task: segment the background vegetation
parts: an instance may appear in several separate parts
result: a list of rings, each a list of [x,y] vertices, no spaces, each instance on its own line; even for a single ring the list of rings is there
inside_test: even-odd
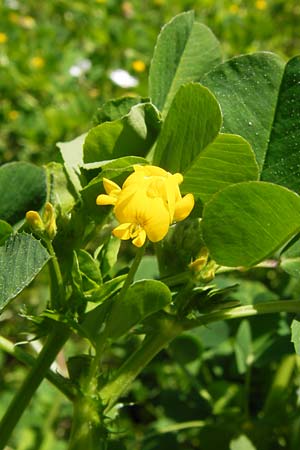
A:
[[[297,28],[300,20],[300,5],[295,1],[284,0],[230,1],[147,0],[143,1],[93,0],[50,0],[46,2],[9,0],[0,0],[0,163],[18,160],[42,163],[59,158],[55,143],[72,139],[90,128],[97,107],[110,98],[128,94],[145,96],[149,64],[157,36],[162,25],[180,11],[195,9],[198,20],[209,26],[221,42],[226,57],[259,50],[275,51],[286,59],[299,53],[300,36]],[[117,439],[109,448],[142,450],[167,449],[211,449],[250,450],[254,448],[244,435],[249,437],[258,449],[298,449],[300,442],[300,391],[299,360],[290,341],[289,316],[282,314],[248,320],[224,322],[183,335],[157,357],[135,384],[125,403],[118,425],[112,432]],[[55,389],[46,382],[41,386],[31,407],[24,416],[11,442],[11,448],[18,450],[62,450],[67,448],[66,440],[70,431],[71,407]],[[256,268],[246,274],[238,273],[226,278],[219,275],[217,282],[220,287],[240,283],[233,297],[246,304],[266,299],[299,298],[300,282],[280,270]],[[1,316],[1,334],[19,342],[29,337],[33,330],[23,320],[20,312],[26,303],[27,312],[43,310],[48,296],[43,281],[47,274],[42,273],[31,288]],[[11,397],[24,376],[25,370],[14,358],[0,352],[0,416],[4,412]],[[140,336],[134,335],[114,347],[106,363],[113,367],[130,354]],[[122,87],[112,81],[111,71],[122,68],[137,80],[137,86]],[[156,267],[150,256],[139,271],[138,277],[155,275]],[[87,349],[84,343],[74,340],[66,349],[66,357]],[[33,340],[33,352],[38,344]]]

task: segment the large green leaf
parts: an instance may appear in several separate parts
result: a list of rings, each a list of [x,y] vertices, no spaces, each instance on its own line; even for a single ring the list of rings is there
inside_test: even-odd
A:
[[[300,190],[300,132],[299,128],[300,114],[300,56],[291,59],[286,65],[277,55],[262,52],[249,55],[240,56],[221,64],[204,77],[203,84],[210,88],[220,103],[224,118],[223,131],[240,134],[249,141],[255,151],[261,174],[261,179],[283,185],[294,190]]]
[[[205,147],[215,139],[220,129],[222,119],[219,104],[209,90],[198,83],[188,83],[180,87],[174,98],[158,139],[153,160],[154,164],[158,165],[172,172],[182,172],[189,168],[194,160]]]
[[[112,339],[116,339],[124,334],[134,326],[150,315],[162,309],[171,302],[171,292],[165,284],[159,281],[153,280],[136,281],[128,290],[125,296],[118,301],[117,298],[109,315],[105,330],[106,336]]]
[[[211,253],[212,258],[219,264],[227,266],[251,266],[266,258],[279,248],[300,230],[300,197],[296,194],[283,187],[270,183],[253,181],[235,184],[228,187],[214,195],[204,208],[202,226],[204,239]]]
[[[286,65],[278,95],[277,105],[269,142],[262,174],[262,179],[264,180],[278,183],[295,190],[299,192],[300,186],[300,84],[300,55],[289,61]]]
[[[232,59],[218,66],[203,78],[202,83],[206,86],[213,92],[220,103],[223,116],[223,128],[224,132],[238,134],[244,137],[251,145],[256,155],[257,161],[262,170],[265,159],[277,101],[277,97],[284,69],[284,63],[277,55],[262,52],[249,55],[243,55]]]
[[[37,274],[38,274],[50,257],[48,253],[41,243],[32,236],[24,233],[20,234],[17,234],[8,238],[5,243],[0,249],[0,311],[34,279]]]
[[[14,162],[3,165],[0,169],[0,195],[1,199],[0,206],[0,219],[7,221],[12,225],[24,218],[27,210],[39,210],[43,205],[46,199],[47,190],[46,187],[46,175],[44,169],[25,162]]]
[[[253,151],[247,141],[237,135],[225,134],[219,134],[216,139],[203,150],[193,164],[184,174],[184,180],[181,189],[184,192],[191,192],[204,203],[208,201],[213,194],[231,184],[247,181],[258,180],[258,168]]]
[[[191,81],[199,81],[203,75],[220,62],[221,58],[220,46],[217,40],[211,31],[206,26],[195,21],[194,16],[194,12],[190,11],[179,15],[174,18],[164,27],[159,35],[150,69],[149,84],[149,91],[152,101],[165,115],[179,87],[184,83]]]
[[[86,138],[84,145],[84,154],[83,158],[85,163],[91,163],[99,161],[109,160],[130,155],[137,156],[145,156],[150,149],[157,137],[160,130],[160,118],[157,109],[150,103],[143,103],[132,107],[129,113],[120,119],[110,122],[105,122],[91,129]]]

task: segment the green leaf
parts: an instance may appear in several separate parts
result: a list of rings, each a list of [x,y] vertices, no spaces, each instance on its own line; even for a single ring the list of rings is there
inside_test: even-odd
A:
[[[48,253],[41,243],[32,236],[24,233],[20,234],[17,234],[8,238],[5,243],[0,249],[0,311],[29,284],[41,270],[50,257]]]
[[[300,113],[300,104],[298,100],[300,95],[300,57],[296,56],[286,64],[276,55],[270,53],[262,52],[237,57],[222,64],[214,69],[202,80],[203,84],[210,88],[220,103],[224,118],[223,131],[240,134],[249,141],[256,155],[261,174],[261,179],[283,185],[296,191],[300,190],[300,133],[299,129]]]
[[[96,289],[92,290],[86,294],[86,299],[90,302],[99,304],[102,303],[113,295],[118,292],[124,283],[127,274],[123,275],[117,276],[109,280],[102,284]],[[95,308],[95,305],[89,304],[87,308],[87,312]]]
[[[76,201],[74,191],[70,185],[70,184],[63,166],[59,163],[52,162],[47,164],[45,168],[46,169],[48,181],[49,199],[52,205],[56,206],[62,215],[66,215],[72,210],[74,206]]]
[[[109,160],[129,155],[138,156],[145,156],[150,149],[157,137],[160,130],[160,118],[157,109],[150,103],[145,103],[134,106],[127,115],[120,119],[110,122],[105,122],[91,129],[86,138],[84,145],[84,163],[90,163],[100,161]]]
[[[295,318],[292,322],[291,327],[291,342],[293,342],[295,349],[296,354],[299,355],[300,355],[300,323],[299,318]]]
[[[145,99],[139,96],[134,97],[132,96],[125,96],[119,98],[110,100],[103,105],[97,109],[94,119],[95,125],[98,125],[104,122],[110,122],[119,119],[128,114],[131,108],[136,105],[140,103],[144,103],[149,102],[149,99]]]
[[[219,134],[216,139],[203,150],[193,164],[184,174],[184,180],[181,186],[182,192],[191,192],[205,204],[213,194],[229,185],[245,181],[258,180],[258,168],[254,154],[248,142],[241,137],[236,135],[224,134]]]
[[[83,290],[86,291],[96,286],[97,288],[102,282],[102,278],[99,266],[99,262],[92,257],[88,252],[82,249],[76,251],[79,267],[82,276],[83,284]]]
[[[171,172],[182,172],[188,169],[202,150],[215,139],[220,129],[222,119],[219,104],[209,90],[198,83],[189,83],[180,87],[173,101],[160,133],[155,150],[153,162],[154,164],[162,167]]]
[[[0,220],[0,245],[2,245],[8,237],[10,235],[13,233],[13,228],[6,222],[2,220]]]
[[[0,207],[0,219],[4,220],[13,225],[25,217],[27,210],[38,210],[42,208],[46,200],[47,189],[46,184],[46,175],[44,169],[25,162],[12,162],[4,165],[0,167],[0,194],[1,198]]]
[[[147,317],[163,308],[171,302],[171,292],[164,283],[154,280],[145,280],[134,283],[128,290],[124,298],[120,300],[116,299],[109,316],[105,329],[105,333],[108,338],[115,339],[119,338],[137,324]]]
[[[80,168],[83,163],[83,144],[88,133],[84,133],[73,140],[68,142],[59,142],[56,144],[60,151],[62,158],[64,162],[66,171],[71,182],[76,192],[77,192],[82,188],[81,183]]]
[[[202,349],[201,343],[199,339],[194,335],[190,333],[185,333],[176,337],[169,345],[168,349],[175,360],[179,362],[180,364],[185,365],[193,361],[197,360],[201,357]]]
[[[278,99],[268,147],[265,159],[262,175],[262,180],[278,183],[296,191],[300,190],[300,131],[299,127],[300,119],[300,55],[290,60],[286,65],[278,95]]]
[[[241,435],[237,438],[233,439],[230,443],[230,450],[256,450],[256,448],[248,438],[246,435]]]
[[[195,81],[199,81],[204,74],[210,70],[221,61],[221,52],[219,43],[209,28],[204,25],[199,23],[194,20],[194,12],[190,11],[179,15],[172,19],[168,24],[164,26],[158,38],[153,57],[150,69],[149,82],[149,89],[150,97],[159,110],[163,111],[163,116],[166,113],[179,87],[186,82]]]
[[[293,243],[289,243],[289,244],[288,248],[281,253],[280,258],[280,266],[284,271],[293,276],[297,278],[300,278],[300,240],[298,239]]]
[[[214,195],[204,208],[202,226],[204,240],[211,253],[212,258],[219,264],[227,266],[244,266],[249,267],[268,257],[300,230],[300,197],[293,192],[283,187],[269,183],[252,181],[235,184],[228,187]]]
[[[250,324],[248,320],[243,320],[239,325],[234,344],[235,353],[238,372],[242,374],[246,372],[249,365],[253,362],[252,343],[251,329]]]
[[[232,59],[218,66],[203,78],[202,83],[212,91],[220,103],[223,116],[223,131],[229,133],[238,134],[245,138],[251,145],[255,153],[260,169],[262,169],[266,156],[277,100],[278,93],[284,69],[284,63],[278,56],[271,53],[262,52],[249,55],[243,55]]]

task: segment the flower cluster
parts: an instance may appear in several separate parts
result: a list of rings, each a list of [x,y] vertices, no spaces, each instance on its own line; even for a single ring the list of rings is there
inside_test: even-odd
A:
[[[105,178],[103,180],[104,187],[107,195],[102,194],[97,197],[96,203],[99,205],[114,205],[114,213],[120,224],[113,230],[113,234],[117,237],[124,240],[131,239],[134,245],[138,247],[143,246],[147,237],[153,242],[157,242],[163,239],[167,233],[170,225],[175,221],[180,221],[186,218],[190,213],[194,205],[194,198],[192,194],[188,194],[182,197],[179,188],[179,186],[183,179],[182,175],[178,173],[172,175],[161,168],[154,166],[144,166],[134,165],[134,171],[125,181],[121,188],[114,182]]]

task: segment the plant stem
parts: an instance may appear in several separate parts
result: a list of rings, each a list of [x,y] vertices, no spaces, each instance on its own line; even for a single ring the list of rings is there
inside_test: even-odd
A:
[[[300,313],[300,302],[292,300],[283,300],[285,301],[268,302],[261,304],[243,306],[215,312],[204,315],[200,319],[194,320],[186,320],[181,323],[170,316],[166,316],[163,322],[155,335],[147,336],[138,350],[130,356],[128,360],[122,365],[115,375],[100,391],[100,395],[106,407],[106,413],[111,409],[121,395],[124,394],[130,385],[148,363],[165,347],[178,335],[183,331],[217,321],[270,313],[289,312]]]
[[[224,310],[214,312],[204,315],[198,319],[192,320],[188,320],[184,321],[184,329],[187,330],[210,323],[218,321],[227,320],[237,318],[246,317],[264,314],[276,313],[283,312],[300,313],[300,300],[279,300],[281,301],[276,301],[254,304],[256,305],[247,305],[233,308],[229,308]]]
[[[58,310],[63,306],[64,296],[64,284],[63,279],[57,257],[50,239],[44,239],[51,258],[49,262],[49,266],[51,285],[51,306],[53,309]]]
[[[161,321],[160,326],[156,333],[152,335],[146,336],[140,348],[135,351],[120,368],[115,375],[100,391],[100,396],[104,404],[106,404],[106,408],[104,412],[107,413],[113,406],[121,395],[126,392],[129,386],[150,361],[178,335],[182,332],[182,328],[179,322],[175,321],[171,316],[166,316]]]
[[[57,354],[69,336],[70,332],[63,324],[56,324],[52,332],[48,337],[46,343],[20,388],[17,392],[13,399],[0,424],[0,450],[3,450],[12,432],[30,401],[46,374]]]
[[[126,278],[124,283],[119,293],[116,297],[115,302],[117,302],[123,299],[134,278],[136,272],[138,268],[144,254],[146,246],[146,242],[142,247],[137,250],[135,257]],[[96,353],[92,362],[89,376],[86,382],[86,386],[90,386],[92,390],[95,385],[92,379],[95,379],[98,367],[99,361],[102,356],[104,345],[105,347],[107,337],[104,330],[103,334],[99,339],[97,343]],[[115,308],[113,304],[112,309]]]
[[[128,289],[132,283],[137,270],[142,259],[143,258],[146,246],[146,242],[142,247],[137,250],[135,257],[131,266],[121,290],[117,297],[118,300],[122,299],[125,295]]]
[[[25,351],[21,348],[2,336],[0,336],[0,349],[10,355],[15,357],[18,361],[30,367],[34,366],[37,358],[33,356]],[[60,375],[56,373],[51,370],[48,370],[45,377],[70,400],[72,401],[75,395],[75,393],[71,386],[67,385],[69,381]]]

